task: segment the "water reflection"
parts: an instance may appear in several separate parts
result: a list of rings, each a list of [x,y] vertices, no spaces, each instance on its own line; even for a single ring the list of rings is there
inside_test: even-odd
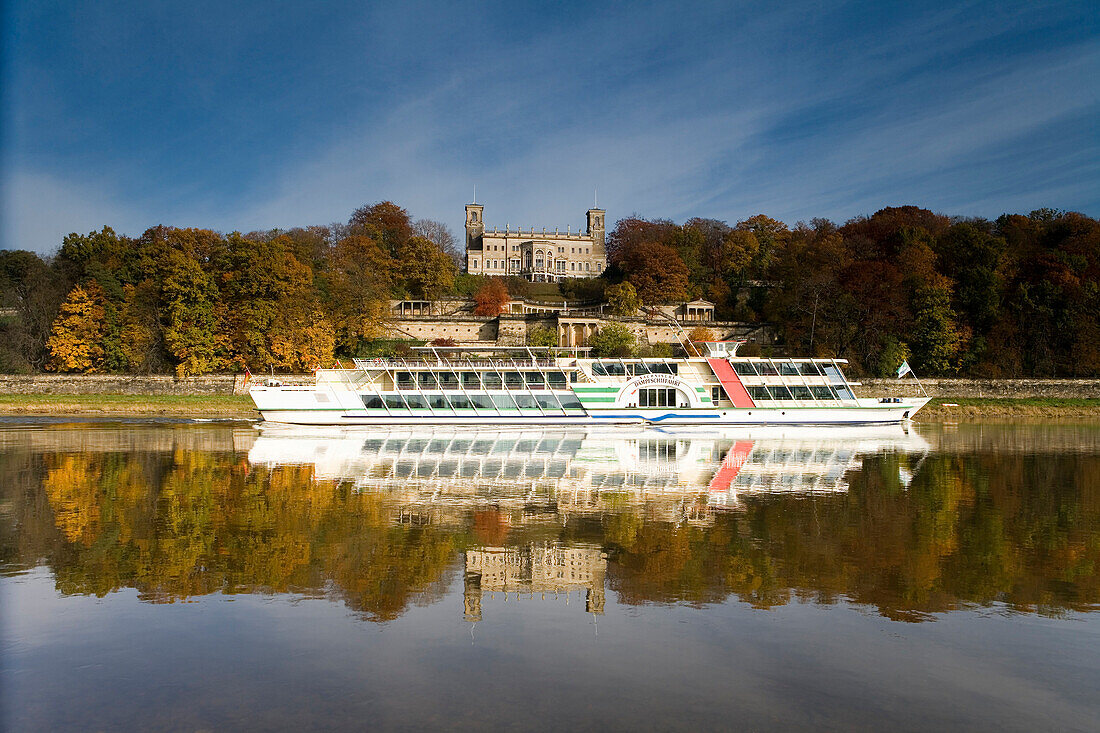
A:
[[[255,430],[251,428],[93,425],[10,428],[0,431],[0,559],[7,574],[46,564],[60,593],[101,595],[133,587],[146,602],[169,602],[212,593],[285,593],[338,600],[369,621],[392,621],[414,604],[455,603],[455,613],[471,621],[492,618],[487,605],[508,599],[573,600],[588,613],[601,614],[610,598],[620,604],[710,604],[733,598],[765,609],[798,599],[827,605],[842,600],[867,606],[892,619],[916,621],[960,607],[995,603],[1022,612],[1091,611],[1100,597],[1100,453],[1094,428],[1074,434],[961,428],[951,432],[888,428],[781,428],[732,432],[574,431]],[[462,598],[446,594],[460,575]]]

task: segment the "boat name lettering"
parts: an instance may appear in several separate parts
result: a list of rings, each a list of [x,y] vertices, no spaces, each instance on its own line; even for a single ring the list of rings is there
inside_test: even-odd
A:
[[[651,385],[659,385],[678,386],[681,382],[677,377],[670,375],[658,375],[647,375],[640,378],[635,382],[635,386],[641,387]]]

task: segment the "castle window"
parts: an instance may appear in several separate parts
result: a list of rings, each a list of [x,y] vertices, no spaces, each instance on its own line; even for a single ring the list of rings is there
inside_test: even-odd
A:
[[[585,269],[586,271],[590,271],[591,269],[591,263],[589,262],[585,262]]]
[[[478,260],[474,259],[476,260],[471,260],[471,266],[470,264],[471,269],[477,269],[478,265]]]

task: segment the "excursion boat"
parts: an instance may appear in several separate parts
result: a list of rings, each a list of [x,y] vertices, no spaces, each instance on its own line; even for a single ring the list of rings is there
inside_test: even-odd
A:
[[[857,398],[841,367],[847,360],[746,357],[736,355],[740,341],[696,342],[697,355],[684,358],[588,358],[586,349],[522,347],[419,347],[414,358],[354,360],[354,368],[317,369],[315,384],[284,384],[272,378],[250,387],[249,393],[265,421],[309,425],[578,425],[607,424],[712,425],[837,424],[897,423],[908,419],[928,401],[927,397]]]

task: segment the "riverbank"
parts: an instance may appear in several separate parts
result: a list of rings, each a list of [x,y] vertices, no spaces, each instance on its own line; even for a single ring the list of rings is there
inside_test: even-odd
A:
[[[123,394],[0,394],[0,415],[135,417],[177,417],[181,418],[258,419],[258,415],[249,396],[212,394],[202,395],[168,394],[139,395]],[[1100,398],[954,398],[936,397],[914,417],[916,421],[925,423],[968,422],[979,420],[1054,419],[1061,420],[1100,420]]]
[[[955,398],[939,397],[933,399],[914,416],[915,421],[922,423],[968,422],[983,420],[1072,420],[1100,421],[1100,398]]]
[[[137,395],[127,394],[0,394],[0,414],[9,416],[28,415],[112,417],[161,417],[227,419],[259,419],[252,401],[247,395],[208,394],[204,395],[170,394]]]

